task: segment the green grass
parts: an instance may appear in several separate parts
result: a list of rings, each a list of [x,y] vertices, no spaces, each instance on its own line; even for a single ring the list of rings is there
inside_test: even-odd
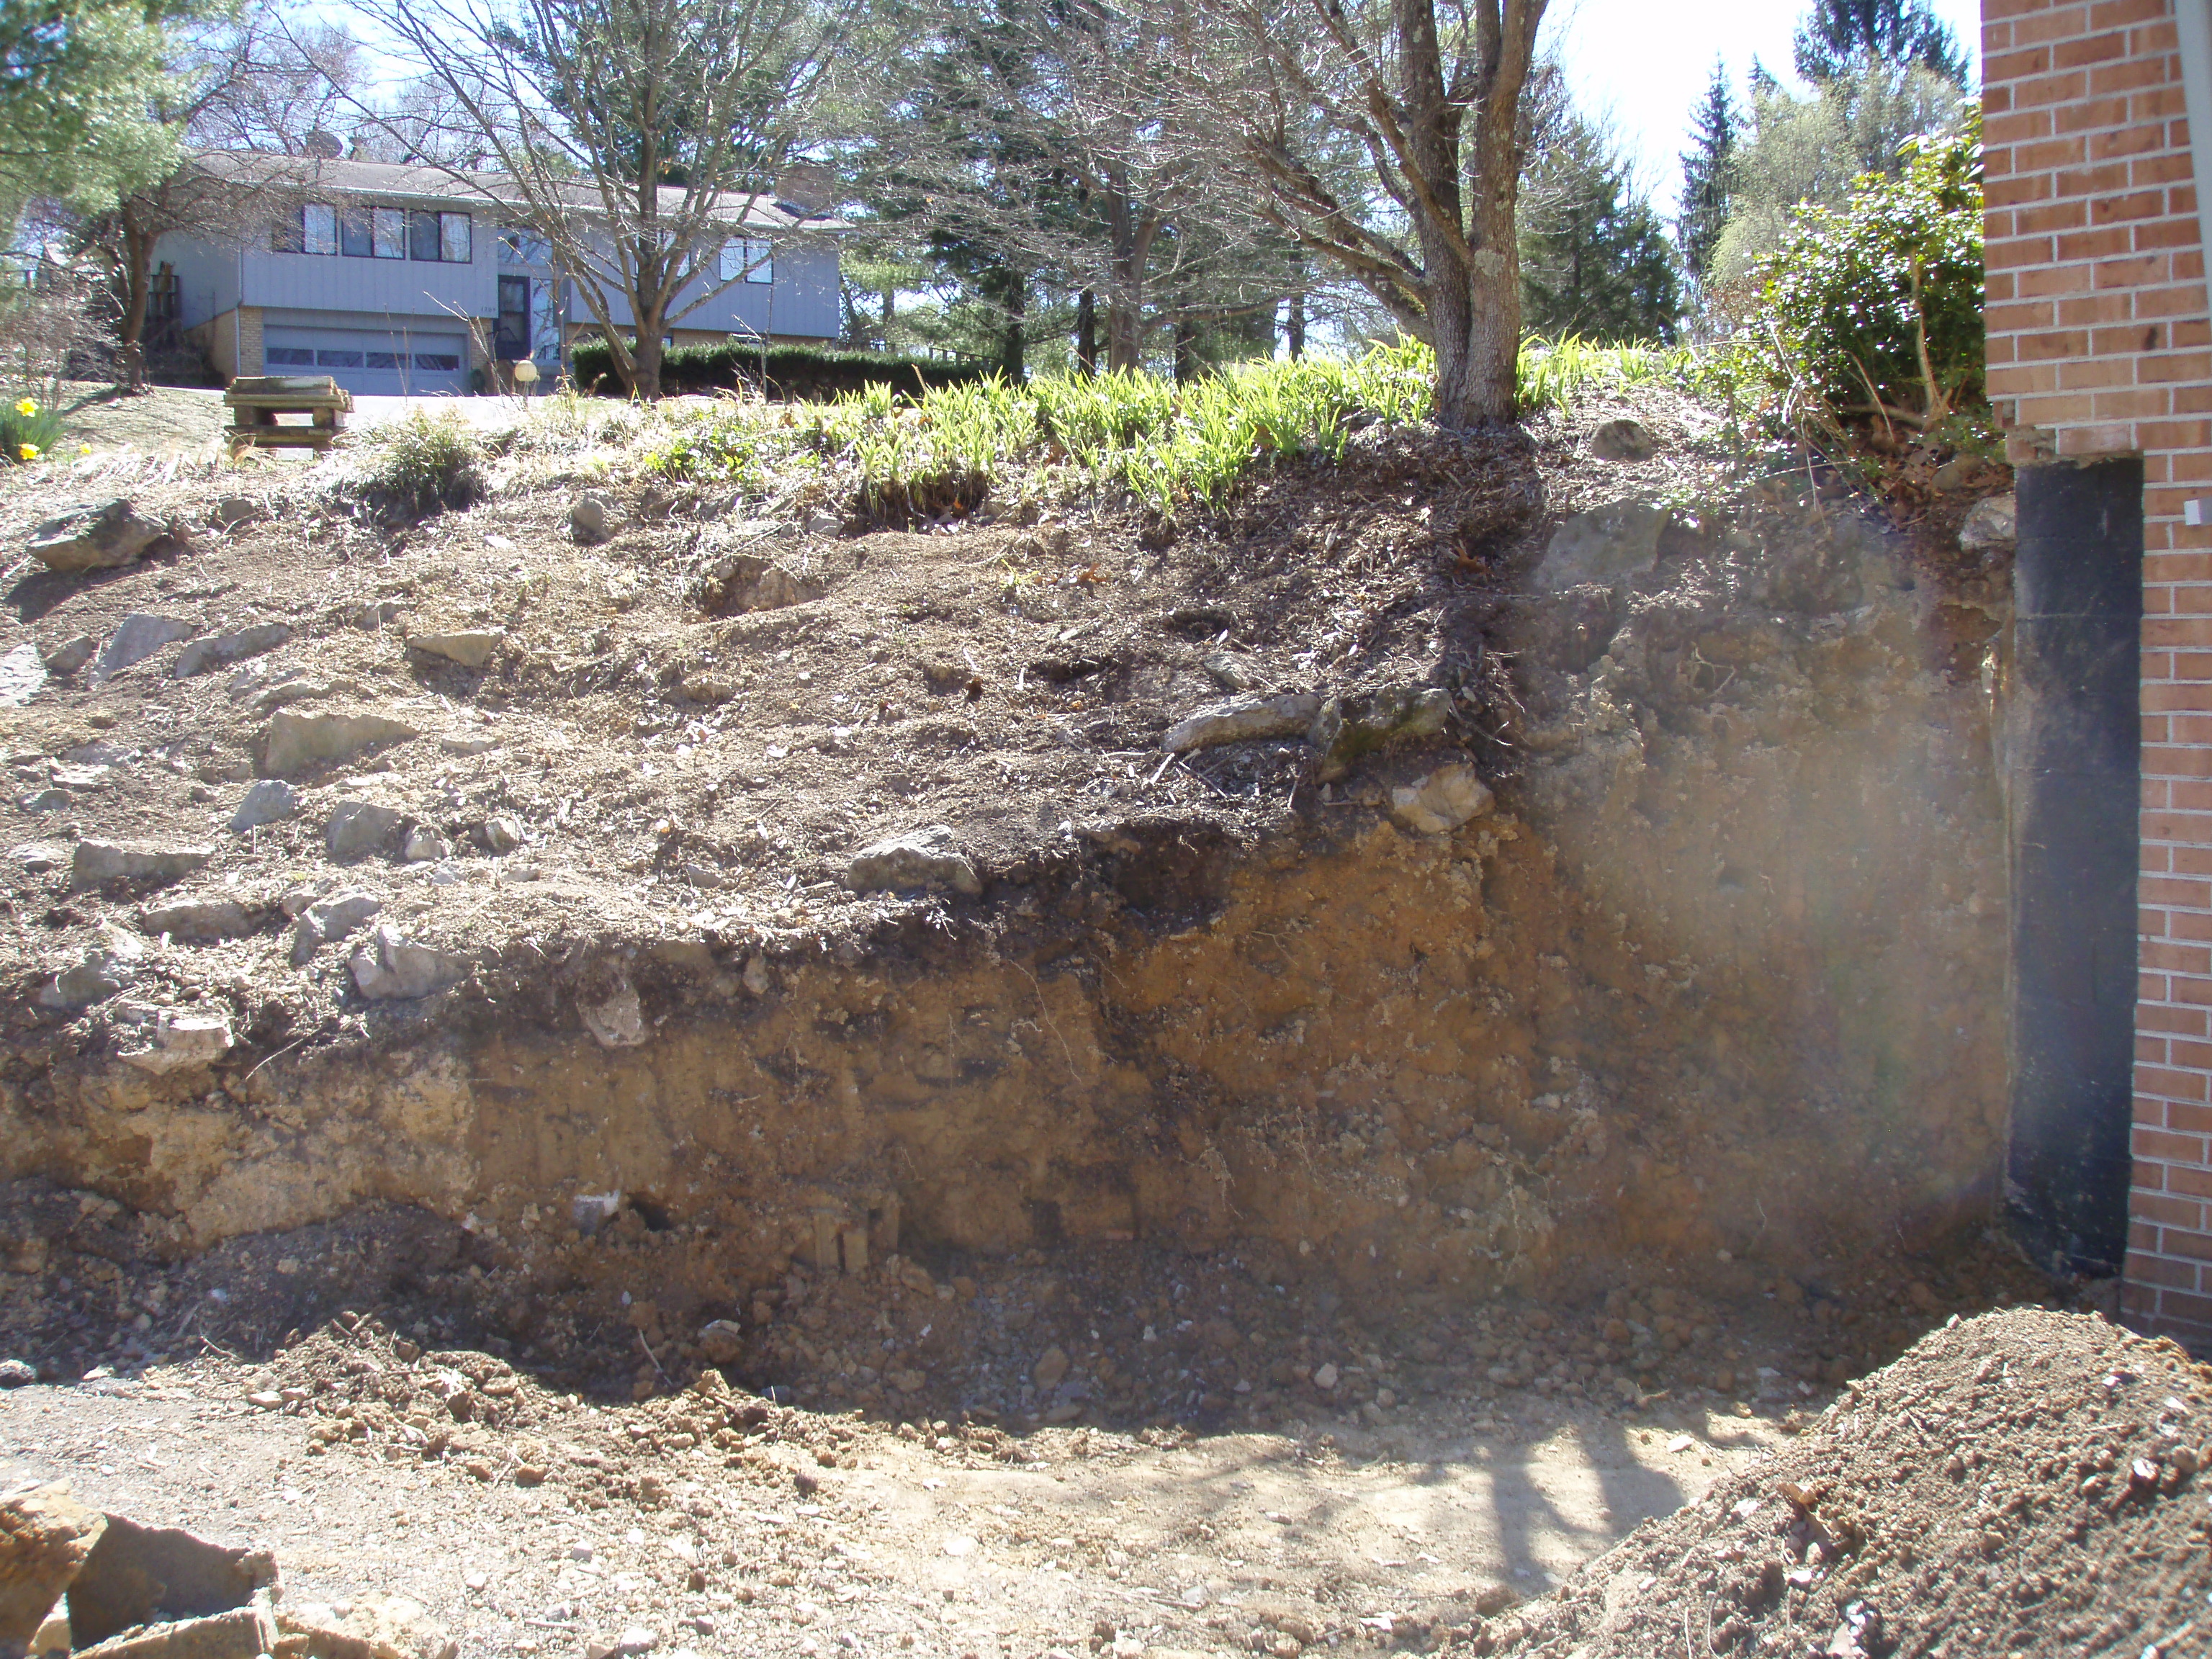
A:
[[[1286,458],[1340,459],[1352,432],[1366,422],[1415,423],[1430,416],[1434,361],[1425,346],[1404,341],[1352,356],[1240,364],[1182,386],[1149,375],[1046,376],[1018,386],[1000,380],[934,389],[915,399],[880,385],[812,405],[768,405],[732,398],[709,410],[670,416],[643,456],[647,469],[669,476],[728,483],[758,495],[795,467],[823,468],[853,477],[859,507],[878,520],[901,522],[970,510],[1016,475],[1043,471],[1072,485],[1115,488],[1164,514],[1186,503],[1218,507],[1259,470]],[[1701,372],[1695,353],[1568,341],[1529,343],[1519,367],[1524,406],[1564,408],[1589,389],[1686,383]]]
[[[419,408],[403,419],[371,428],[364,463],[364,483],[390,507],[416,514],[469,506],[485,492],[484,445],[478,434],[456,414],[447,411],[435,416]]]

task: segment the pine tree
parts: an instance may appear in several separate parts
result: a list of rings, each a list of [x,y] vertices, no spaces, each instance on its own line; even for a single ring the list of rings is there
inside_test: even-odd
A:
[[[1681,301],[1674,258],[1661,222],[1635,186],[1632,169],[1605,131],[1570,112],[1528,167],[1522,188],[1519,237],[1523,321],[1530,333],[1553,339],[1573,334],[1598,341],[1674,341]]]
[[[1800,76],[1817,84],[1833,80],[1861,56],[1892,64],[1918,64],[1963,88],[1967,81],[1967,61],[1951,27],[1933,14],[1926,0],[1813,0],[1812,9],[1794,35],[1795,64]]]
[[[1705,97],[1692,114],[1692,149],[1681,156],[1684,180],[1675,234],[1684,264],[1694,279],[1703,281],[1729,215],[1733,160],[1739,129],[1739,114],[1729,88],[1723,64],[1717,60]]]

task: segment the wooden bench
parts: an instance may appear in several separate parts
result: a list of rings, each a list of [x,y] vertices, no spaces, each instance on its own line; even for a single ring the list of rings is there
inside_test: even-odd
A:
[[[233,411],[233,422],[227,434],[234,455],[248,447],[307,447],[325,452],[344,429],[344,418],[354,408],[352,397],[327,376],[241,377],[232,381],[223,401]],[[308,416],[307,425],[279,423],[279,416]]]

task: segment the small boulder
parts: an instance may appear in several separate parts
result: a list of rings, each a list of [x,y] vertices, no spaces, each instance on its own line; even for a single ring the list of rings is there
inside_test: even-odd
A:
[[[596,545],[607,541],[614,532],[613,515],[606,501],[597,493],[587,493],[579,497],[572,506],[568,520],[572,538],[581,545]]]
[[[1971,553],[2011,550],[2016,544],[2016,495],[2012,492],[1984,498],[1970,509],[1961,525],[1959,539],[1961,549]]]
[[[1632,418],[1622,417],[1605,421],[1595,428],[1590,441],[1590,453],[1598,459],[1617,462],[1639,462],[1650,459],[1657,453],[1657,440],[1646,426]]]
[[[720,562],[708,574],[702,587],[702,604],[711,615],[726,616],[786,607],[822,597],[825,585],[799,577],[783,567],[756,554],[740,553]]]
[[[1323,703],[1306,736],[1320,753],[1317,775],[1324,781],[1341,777],[1354,761],[1393,742],[1440,732],[1452,708],[1451,693],[1443,688],[1403,685],[1342,697],[1330,697]]]
[[[1391,817],[1402,827],[1418,835],[1446,834],[1490,811],[1495,801],[1492,792],[1470,766],[1462,762],[1445,765],[1408,785],[1392,789],[1389,808]]]
[[[1168,753],[1182,753],[1212,745],[1289,736],[1304,737],[1321,711],[1322,698],[1308,692],[1222,702],[1198,708],[1167,729],[1160,745]]]
[[[410,635],[407,643],[410,651],[447,660],[470,669],[482,669],[487,665],[506,639],[503,632],[479,629]]]
[[[413,1000],[422,998],[466,978],[471,966],[465,957],[409,941],[391,927],[379,927],[368,940],[355,952],[349,965],[356,986],[363,996],[373,1000]]]
[[[185,896],[142,909],[137,921],[140,931],[149,935],[165,935],[189,940],[214,940],[246,936],[258,929],[264,913],[258,908],[229,896]]]
[[[222,635],[205,636],[191,641],[180,653],[171,672],[176,678],[187,678],[234,664],[279,647],[292,638],[292,629],[285,623],[270,621]]]
[[[264,767],[273,776],[289,776],[314,765],[347,760],[368,750],[420,736],[417,727],[395,718],[372,711],[300,713],[280,708],[271,717],[262,738]]]
[[[24,1653],[53,1605],[76,1579],[106,1529],[106,1517],[70,1498],[67,1482],[58,1481],[33,1486],[0,1498],[0,1652]]]
[[[96,684],[149,657],[171,642],[191,636],[194,624],[185,619],[148,613],[135,613],[125,617],[111,634],[94,663],[93,678]]]
[[[524,845],[523,830],[519,821],[507,816],[495,816],[485,821],[477,832],[478,840],[486,849],[497,856],[514,852]]]
[[[81,963],[58,974],[38,994],[39,1006],[52,1010],[72,1012],[92,1006],[121,992],[127,981],[109,953],[96,949],[88,951]]]
[[[951,829],[937,823],[875,843],[857,853],[848,863],[843,876],[847,885],[855,892],[946,886],[972,896],[981,892],[981,882],[970,860],[959,851]]]
[[[203,867],[214,854],[212,847],[132,845],[87,839],[76,843],[71,858],[73,879],[78,886],[91,886],[113,880],[173,881]]]
[[[333,809],[325,824],[326,848],[333,860],[359,856],[381,848],[400,824],[404,815],[395,809],[371,801],[350,799],[340,801]]]
[[[262,502],[254,498],[241,495],[231,495],[220,498],[210,514],[210,521],[225,530],[234,530],[268,517],[267,510]]]
[[[1538,588],[1554,592],[1586,584],[1609,585],[1625,576],[1651,569],[1656,562],[1659,538],[1668,516],[1664,509],[1644,501],[1624,501],[1570,517],[1556,529],[1533,577]]]
[[[410,863],[438,861],[452,857],[453,850],[452,842],[435,830],[427,825],[417,825],[409,831],[403,848],[403,859]]]
[[[81,634],[44,649],[41,659],[47,673],[54,678],[62,678],[74,675],[89,661],[97,649],[97,641],[89,634]]]
[[[220,1016],[173,1014],[165,1010],[160,1017],[150,1045],[143,1048],[119,1052],[118,1058],[139,1069],[158,1075],[211,1065],[230,1051],[235,1043],[228,1018]]]
[[[609,994],[600,1000],[579,1002],[580,1016],[596,1042],[605,1049],[641,1046],[648,1036],[639,997],[634,985],[626,978],[619,981]]]
[[[39,525],[29,538],[26,551],[54,571],[71,573],[127,566],[145,555],[155,544],[173,537],[171,526],[142,517],[128,500],[118,498],[104,502],[75,507]]]
[[[13,1358],[0,1360],[0,1389],[10,1389],[34,1384],[38,1379],[37,1370],[29,1363]]]
[[[368,893],[353,890],[309,903],[297,912],[291,932],[291,958],[294,965],[304,965],[321,945],[345,938],[380,912],[380,900]]]
[[[278,778],[261,781],[248,789],[231,818],[229,827],[234,832],[241,833],[292,817],[300,810],[301,799],[292,784]]]

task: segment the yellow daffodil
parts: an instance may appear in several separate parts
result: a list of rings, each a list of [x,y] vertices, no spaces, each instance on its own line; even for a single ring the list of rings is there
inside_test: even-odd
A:
[[[18,452],[20,459],[26,463],[37,459],[41,453],[37,446],[26,443],[20,446]]]
[[[80,447],[80,455],[90,455],[93,452],[93,447],[88,443],[81,443]]]
[[[39,406],[33,399],[27,397],[19,401],[15,406],[15,411],[18,415],[27,418],[35,416],[38,412]]]

